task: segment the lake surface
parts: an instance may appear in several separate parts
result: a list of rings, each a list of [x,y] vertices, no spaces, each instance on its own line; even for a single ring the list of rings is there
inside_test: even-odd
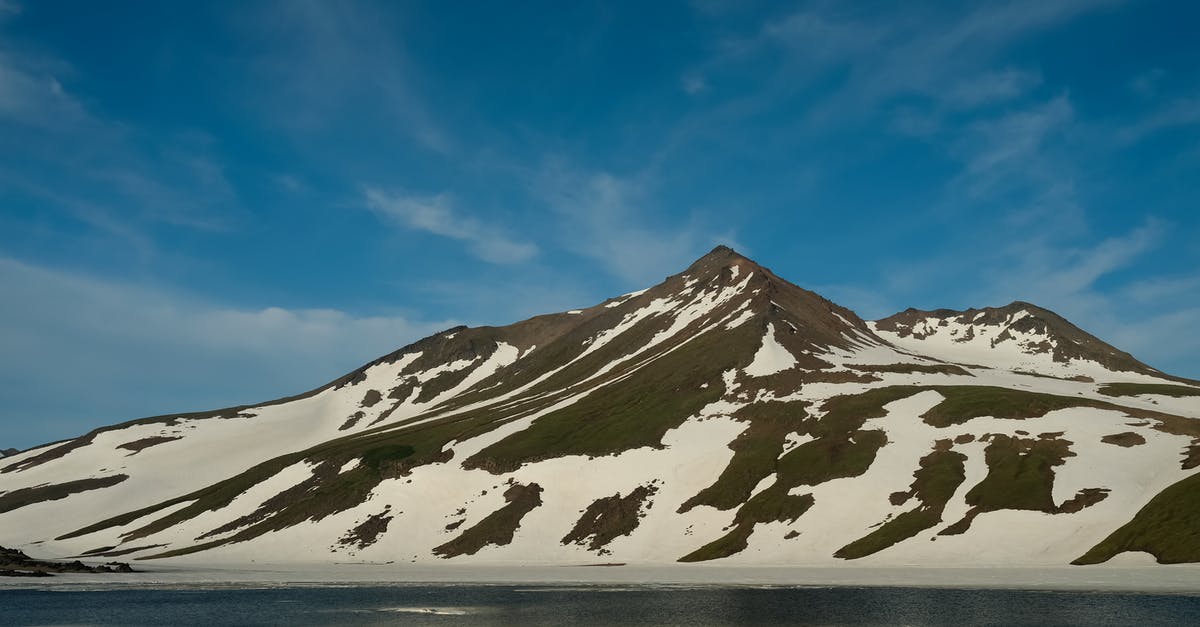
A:
[[[967,624],[1092,625],[1175,624],[1200,625],[1200,595],[878,587],[798,587],[445,585],[320,585],[253,587],[193,587],[147,588],[112,586],[55,586],[0,589],[0,625],[94,624],[98,625],[225,624],[266,625],[362,625],[385,624],[424,625],[554,625],[577,624],[628,625],[949,625]]]

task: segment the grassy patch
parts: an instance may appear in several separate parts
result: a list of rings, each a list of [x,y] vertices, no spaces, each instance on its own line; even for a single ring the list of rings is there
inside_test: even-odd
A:
[[[1200,388],[1179,385],[1135,383],[1111,383],[1100,386],[1098,393],[1114,397],[1144,395],[1149,394],[1176,397],[1200,397]]]
[[[861,475],[871,466],[879,449],[886,444],[886,436],[882,431],[861,429],[868,419],[887,415],[883,405],[912,395],[925,389],[917,386],[891,386],[862,393],[831,398],[821,406],[825,413],[819,420],[805,420],[805,432],[817,438],[796,447],[774,462],[776,482],[744,503],[735,515],[733,528],[724,536],[679,559],[688,562],[716,559],[734,554],[744,549],[756,523],[794,521],[815,503],[811,495],[793,495],[789,492],[798,486],[819,484],[834,479]],[[726,486],[745,486],[749,479],[743,479],[739,482],[732,481]],[[765,466],[765,462],[756,468],[759,473]]]
[[[810,433],[813,437],[840,436],[861,429],[868,419],[884,417],[887,413],[884,406],[890,403],[913,395],[931,388],[919,386],[890,386],[882,388],[871,389],[859,394],[833,397],[821,405],[826,414],[820,418]]]
[[[410,457],[415,453],[415,449],[411,446],[403,444],[391,444],[370,449],[360,457],[361,463],[378,472],[383,468],[395,468],[399,462]]]
[[[363,549],[376,543],[380,535],[386,531],[393,517],[390,513],[390,506],[380,513],[371,515],[340,538],[335,546]]]
[[[606,545],[619,536],[630,535],[639,525],[642,514],[642,506],[658,489],[652,486],[639,486],[623,498],[619,493],[612,496],[598,499],[587,508],[571,530],[561,541],[563,545],[573,543],[587,546],[591,550],[604,553]]]
[[[708,505],[721,510],[729,510],[742,504],[749,498],[753,489],[764,479],[774,473],[788,433],[803,432],[806,417],[805,404],[800,402],[772,402],[748,405],[737,411],[736,417],[749,421],[749,427],[728,446],[734,451],[734,456],[715,482],[682,504],[678,511],[683,513],[698,505]]]
[[[1127,551],[1143,551],[1154,555],[1159,563],[1183,563],[1200,562],[1200,474],[1194,474],[1166,488],[1154,497],[1132,519],[1075,561],[1074,564],[1094,564],[1106,561],[1119,553]]]
[[[752,329],[740,327],[726,333],[702,335],[684,346],[662,356],[636,376],[611,384],[580,399],[568,406],[537,418],[527,429],[509,436],[481,451],[464,462],[466,468],[480,468],[499,474],[517,469],[524,463],[569,455],[605,456],[645,446],[660,447],[662,438],[668,430],[677,427],[706,405],[720,398],[725,391],[720,379],[721,372],[729,367],[730,361],[713,359],[711,355],[726,354],[740,346],[749,346]]]
[[[696,562],[724,558],[739,553],[748,546],[748,539],[753,530],[753,524],[743,524],[734,527],[721,537],[680,558],[678,562]]]
[[[537,483],[527,485],[515,484],[504,493],[507,504],[462,533],[457,538],[435,548],[434,553],[446,559],[460,555],[473,555],[485,546],[492,545],[507,545],[511,542],[524,516],[542,503],[540,496],[542,489]]]
[[[133,441],[118,445],[116,448],[123,449],[131,451],[129,457],[147,448],[168,442],[182,439],[182,436],[153,436]]]
[[[894,364],[874,365],[846,365],[847,368],[864,372],[881,373],[920,374],[941,374],[963,376],[974,376],[971,372],[960,366],[952,364],[927,364],[898,363]]]
[[[1099,401],[986,386],[935,386],[936,390],[946,399],[922,415],[926,423],[939,428],[963,423],[973,418],[987,416],[1005,419],[1024,419],[1040,417],[1054,410],[1076,407],[1099,407],[1108,405]]]
[[[109,487],[120,483],[128,479],[128,475],[118,474],[105,477],[76,480],[67,482],[20,489],[0,494],[0,514],[27,506],[48,501],[60,500],[77,493]]]
[[[965,455],[948,450],[936,450],[920,460],[920,466],[914,474],[914,480],[906,496],[915,496],[920,502],[919,506],[903,513],[888,521],[867,535],[839,549],[834,556],[845,559],[855,559],[867,556],[892,546],[940,523],[942,514],[947,503],[965,479]]]
[[[1145,438],[1139,434],[1134,432],[1124,432],[1102,436],[1101,441],[1105,443],[1111,444],[1123,447],[1130,447],[1142,445],[1146,443]]]
[[[1064,464],[1066,457],[1075,455],[1069,451],[1069,441],[1054,439],[1026,439],[994,434],[984,454],[988,469],[988,475],[967,493],[966,502],[985,511],[1005,509],[1045,511],[1050,512],[1055,509],[1052,494],[1054,476],[1053,467]]]
[[[788,495],[786,489],[780,489],[777,484],[758,495],[739,512],[738,521],[725,535],[680,558],[679,562],[696,562],[724,558],[742,551],[748,546],[748,540],[756,523],[790,520],[795,520],[814,504],[812,495]]]

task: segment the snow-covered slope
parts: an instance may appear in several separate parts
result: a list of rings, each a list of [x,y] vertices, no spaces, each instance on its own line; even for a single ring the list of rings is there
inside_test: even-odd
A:
[[[1165,562],[1200,561],[1200,543],[1191,532],[1200,521],[1200,385],[1156,371],[1045,310],[1026,304],[964,312],[911,310],[871,323],[721,246],[662,284],[583,309],[537,317],[506,327],[454,328],[414,343],[314,391],[261,405],[137,420],[17,454],[0,461],[0,543],[45,554],[217,561],[441,561],[550,563],[724,561],[735,563],[1011,564],[1097,562],[1126,551],[1145,551]]]

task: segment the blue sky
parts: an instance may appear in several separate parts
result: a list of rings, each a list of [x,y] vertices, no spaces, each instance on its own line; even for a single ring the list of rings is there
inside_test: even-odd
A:
[[[1200,12],[1195,3],[1082,0],[969,3],[537,2],[533,3],[355,2],[77,2],[0,0],[0,448],[30,446],[129,418],[259,401],[312,388],[394,348],[453,324],[505,324],[535,314],[584,306],[655,282],[724,242],[780,274],[875,319],[902,309],[1001,305],[1020,298],[1046,306],[1158,368],[1200,379],[1200,45],[1193,34]]]

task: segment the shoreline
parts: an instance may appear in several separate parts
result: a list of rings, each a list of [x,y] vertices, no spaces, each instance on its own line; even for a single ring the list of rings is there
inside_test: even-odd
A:
[[[640,564],[625,565],[575,564],[560,565],[524,564],[452,565],[266,563],[244,564],[150,564],[138,563],[139,572],[128,574],[65,574],[40,579],[0,578],[0,589],[77,587],[88,588],[213,588],[287,587],[499,585],[661,587],[797,587],[995,589],[1038,591],[1200,595],[1200,565],[1113,566],[943,567],[915,566],[843,567],[804,566],[715,566]]]

